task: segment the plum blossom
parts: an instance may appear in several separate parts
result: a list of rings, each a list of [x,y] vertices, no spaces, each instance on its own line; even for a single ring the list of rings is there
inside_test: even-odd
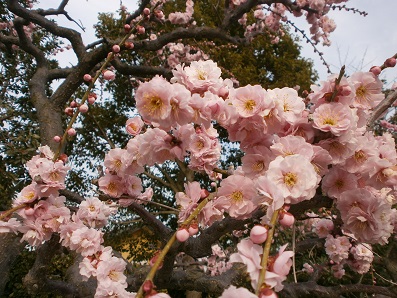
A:
[[[207,61],[195,61],[191,62],[190,66],[185,66],[185,67],[178,65],[173,72],[174,78],[170,81],[180,83],[193,93],[203,93],[213,86],[221,82],[221,71],[215,62],[209,60]]]
[[[249,273],[251,280],[251,284],[255,289],[258,282],[260,270],[261,270],[261,254],[264,252],[261,246],[253,243],[250,239],[242,239],[237,246],[238,252],[231,255],[230,258],[230,262],[234,263],[235,262],[239,262],[244,263],[247,267],[247,272]]]
[[[101,201],[95,197],[91,197],[82,202],[76,214],[80,219],[85,224],[90,227],[95,228],[99,228],[104,227],[107,223],[107,219],[115,210],[109,207],[106,203]]]
[[[326,238],[325,247],[326,252],[330,259],[334,262],[338,264],[347,259],[349,255],[349,250],[351,246],[349,239],[345,236],[339,236],[333,237],[332,235],[328,235]]]
[[[136,116],[127,120],[126,125],[126,130],[130,135],[134,136],[138,135],[141,131],[144,125],[144,123],[140,117]]]
[[[83,256],[88,256],[93,254],[100,250],[101,244],[103,241],[103,233],[95,229],[86,227],[82,227],[72,232],[70,238],[69,248],[79,253]]]
[[[257,208],[257,196],[254,188],[254,184],[252,180],[246,177],[238,175],[232,175],[222,180],[219,188],[217,193],[219,198],[225,197],[228,201],[228,205],[225,210],[231,216],[239,219],[243,219],[248,218],[251,213]]]
[[[316,109],[313,114],[313,127],[325,132],[331,132],[334,136],[339,136],[346,132],[353,127],[354,123],[351,112],[350,108],[340,103],[326,103],[321,105]]]
[[[352,233],[360,241],[366,242],[371,244],[375,243],[384,244],[388,242],[388,239],[393,231],[394,227],[391,220],[392,214],[391,204],[386,200],[385,196],[378,193],[375,190],[369,191],[371,189],[357,189],[343,192],[337,202],[337,206],[341,214],[341,217],[344,223],[343,228]]]
[[[224,291],[220,297],[218,298],[243,298],[241,297],[248,298],[257,298],[257,296],[249,291],[248,289],[240,287],[241,288],[236,288],[235,286],[231,285],[231,286],[224,290]]]
[[[374,258],[374,254],[373,254],[371,245],[364,243],[359,243],[351,248],[350,251],[351,255],[353,256],[353,260],[348,263],[351,268],[358,273],[361,274],[367,273],[369,270],[371,265]]]
[[[294,204],[304,200],[309,200],[314,196],[316,188],[319,182],[319,178],[310,162],[310,161],[298,154],[294,155],[284,157],[279,156],[269,164],[269,168],[266,174],[271,181],[278,186],[285,198],[285,203],[290,204]]]
[[[333,221],[329,219],[324,218],[317,221],[313,224],[313,232],[316,233],[319,238],[326,238],[334,228],[334,226]]]
[[[163,78],[156,75],[153,79],[148,82],[142,83],[137,89],[135,94],[136,106],[143,119],[147,121],[152,121],[158,123],[167,118],[170,114],[171,110],[171,106],[170,102],[172,95],[172,91],[173,89],[171,84]]]
[[[261,86],[257,85],[254,86],[248,85],[234,90],[232,90],[229,96],[230,103],[235,107],[239,115],[244,118],[250,117],[257,114],[264,116],[268,115],[270,111],[275,105],[274,100],[270,99],[265,90]]]
[[[182,222],[186,220],[192,211],[196,208],[201,197],[200,198],[201,189],[200,185],[198,182],[194,181],[195,182],[188,182],[185,186],[185,193],[181,192],[176,193],[176,201],[179,206],[180,206],[181,210],[179,214],[179,222]]]
[[[371,109],[378,105],[383,98],[384,98],[384,94],[382,92],[382,83],[379,78],[370,72],[356,72],[348,79],[352,84],[355,88],[355,99],[353,105],[356,107],[364,109]]]

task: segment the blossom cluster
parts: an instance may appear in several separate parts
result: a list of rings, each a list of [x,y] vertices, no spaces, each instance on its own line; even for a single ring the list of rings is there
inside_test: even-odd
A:
[[[176,66],[171,83],[159,76],[141,84],[135,93],[136,106],[140,115],[127,121],[126,130],[132,137],[125,148],[111,149],[105,156],[105,175],[98,180],[99,190],[118,201],[120,206],[127,206],[134,202],[144,202],[151,199],[153,192],[150,187],[144,191],[139,174],[145,173],[145,167],[176,160],[186,162],[191,170],[207,174],[213,181],[211,185],[215,190],[212,198],[197,216],[197,224],[205,228],[226,215],[238,219],[248,219],[260,206],[268,209],[260,224],[267,226],[275,212],[280,210],[279,223],[289,227],[293,222],[293,216],[287,212],[289,205],[312,199],[319,188],[328,196],[334,199],[342,221],[341,236],[335,230],[331,217],[316,222],[312,230],[320,237],[326,238],[326,251],[332,263],[335,276],[342,276],[345,263],[360,273],[368,271],[372,258],[370,244],[385,244],[393,233],[396,221],[396,212],[393,207],[397,157],[394,140],[389,133],[378,137],[367,131],[366,124],[371,111],[383,98],[380,79],[371,72],[354,74],[349,78],[331,77],[319,86],[312,86],[312,93],[305,99],[300,97],[294,88],[266,89],[260,86],[235,87],[231,81],[222,79],[220,68],[211,60]],[[35,246],[47,241],[53,233],[59,233],[63,245],[81,254],[80,272],[86,278],[93,276],[98,280],[97,296],[126,295],[125,261],[115,257],[110,248],[102,246],[103,236],[101,229],[116,209],[96,198],[89,198],[82,202],[77,212],[72,214],[64,203],[66,199],[57,193],[63,186],[68,168],[62,159],[53,160],[55,155],[46,147],[40,147],[41,154],[34,157],[27,164],[33,183],[22,190],[15,201],[15,206],[27,205],[17,211],[24,223],[13,218],[1,224],[0,231],[24,233],[22,239]],[[258,244],[266,240],[267,229],[258,229],[251,239],[243,239],[237,246],[238,252],[230,256],[230,262],[244,262],[247,266],[253,287],[257,287],[262,249]],[[243,154],[242,165],[224,177],[213,170],[218,167],[222,149],[217,128],[225,129],[230,141],[238,143]],[[280,291],[290,269],[292,253],[283,246],[277,255],[269,259],[265,280],[266,288]],[[180,206],[179,223],[183,223],[209,192],[196,181],[185,183],[185,191],[176,193],[176,202]],[[186,227],[184,241],[199,230],[197,226]],[[226,263],[219,267],[213,262],[214,272],[229,267]],[[352,245],[350,238],[363,243]]]

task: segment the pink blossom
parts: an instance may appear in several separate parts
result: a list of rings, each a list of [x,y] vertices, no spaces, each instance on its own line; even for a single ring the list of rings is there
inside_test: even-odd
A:
[[[290,135],[275,140],[275,142],[270,148],[274,155],[283,157],[288,156],[299,154],[303,157],[305,157],[309,160],[311,160],[314,154],[314,150],[312,145],[306,142],[304,138],[299,136],[294,136]]]
[[[332,261],[338,264],[347,259],[349,254],[349,250],[351,246],[350,242],[346,236],[337,236],[335,239],[332,235],[328,235],[324,246],[327,254]]]
[[[236,89],[232,89],[229,98],[232,104],[236,109],[240,116],[246,118],[258,114],[262,116],[267,116],[271,110],[275,105],[274,100],[270,99],[266,92],[261,86],[257,85],[254,86],[249,85]]]
[[[82,261],[79,264],[80,273],[85,281],[89,279],[92,276],[96,276],[96,274],[97,268],[100,262],[104,261],[108,261],[111,259],[112,255],[112,248],[109,246],[105,247],[101,247],[101,249],[93,255],[84,257]]]
[[[285,198],[285,203],[290,204],[294,204],[304,200],[309,200],[314,196],[316,188],[319,182],[319,178],[310,162],[305,158],[298,154],[294,155],[283,157],[279,156],[269,164],[269,168],[266,174],[269,179],[278,186]]]
[[[185,221],[190,214],[197,206],[200,199],[200,196],[201,188],[199,183],[195,181],[191,182],[188,182],[185,186],[185,193],[181,192],[176,193],[176,201],[179,206],[180,206],[181,210],[179,216],[179,220],[177,221],[181,222]]]
[[[245,174],[248,178],[252,178],[257,177],[264,174],[267,169],[269,164],[273,157],[272,153],[267,147],[263,146],[256,146],[249,150],[248,150],[245,156],[243,156],[241,160],[242,164],[242,168]]]
[[[343,227],[348,231],[352,232],[359,241],[370,243],[375,243],[386,244],[394,228],[391,221],[391,217],[392,213],[390,204],[385,197],[375,191],[371,192],[366,189],[357,189],[355,190],[344,191],[337,202],[337,206],[340,211],[342,219],[344,223]]]
[[[101,201],[97,197],[88,198],[80,204],[79,208],[76,214],[80,219],[83,222],[90,227],[95,228],[101,228],[107,224],[107,219],[114,211],[106,203]]]
[[[152,121],[158,123],[170,116],[171,110],[171,105],[170,101],[172,96],[172,91],[173,89],[171,84],[163,78],[158,76],[156,76],[148,82],[142,83],[138,88],[135,95],[136,105],[137,108],[142,117],[147,121]]]
[[[172,81],[185,85],[187,89],[194,93],[202,93],[208,90],[212,86],[216,85],[217,83],[221,81],[220,77],[221,73],[220,69],[215,62],[210,60],[206,61],[195,61],[191,62],[190,66],[183,67],[178,65],[173,72],[174,77]]]
[[[371,245],[364,243],[360,243],[355,246],[353,246],[350,250],[351,255],[353,256],[353,260],[352,260],[348,263],[351,268],[355,271],[360,274],[364,274],[368,272],[371,266],[374,256]]]
[[[124,271],[127,265],[125,261],[119,258],[115,257],[111,257],[111,258],[103,261],[98,264],[97,271],[97,279],[99,284],[103,287],[108,287],[114,284],[120,284],[123,288],[127,288],[126,276],[124,275]]]
[[[93,254],[100,250],[101,244],[103,241],[103,233],[95,229],[86,227],[82,227],[72,232],[70,238],[69,248],[76,251],[77,253],[81,253],[82,256],[88,256]]]
[[[316,233],[319,238],[326,238],[334,228],[334,226],[333,221],[329,219],[324,218],[317,221],[313,224],[313,232]]]
[[[22,226],[21,222],[19,221],[15,218],[11,218],[7,221],[0,220],[0,233],[8,233],[12,232],[16,234],[18,233],[18,229]],[[1,216],[1,212],[0,214]]]
[[[236,287],[232,285],[228,287],[230,288],[225,289],[221,296],[218,298],[243,298],[241,297],[248,298],[257,298],[257,296],[249,291],[248,289],[244,288],[236,288]]]
[[[263,250],[261,246],[253,243],[250,239],[243,239],[237,246],[238,252],[231,255],[230,258],[230,262],[234,263],[235,262],[239,262],[244,263],[247,267],[247,272],[249,273],[251,280],[251,284],[255,289],[258,282],[260,272],[261,268],[260,261],[261,263],[261,257]]]
[[[267,213],[265,217],[261,218],[263,223],[268,223],[270,220],[274,211],[280,209],[284,204],[284,197],[282,193],[275,183],[274,183],[265,176],[260,176],[255,182],[255,186],[259,196],[258,200],[262,203],[261,204],[269,206],[267,209]]]
[[[138,135],[141,131],[144,125],[144,124],[141,118],[137,116],[127,120],[126,125],[126,129],[129,134],[134,136]]]
[[[125,152],[127,150],[119,148],[113,148],[115,149],[110,149],[108,153],[105,156],[104,162],[104,166],[111,172],[117,174],[119,173],[122,168],[122,156]]]
[[[322,188],[325,193],[329,196],[335,198],[339,198],[344,191],[356,189],[359,186],[357,185],[358,177],[354,174],[352,174],[346,171],[339,167],[332,167],[330,171],[323,177],[322,184]]]
[[[229,215],[236,218],[243,219],[248,218],[249,216],[257,207],[256,203],[257,199],[256,193],[254,188],[254,184],[252,180],[243,176],[237,175],[231,175],[222,181],[219,188],[217,193],[218,197],[225,197],[230,201],[230,205],[225,211],[229,213]]]
[[[331,132],[334,136],[339,136],[346,132],[353,127],[354,123],[351,113],[350,108],[340,103],[326,103],[321,105],[314,111],[313,116],[313,127],[325,132]]]
[[[123,182],[121,178],[116,175],[112,175],[108,174],[98,179],[99,190],[110,196],[115,198],[119,198],[125,191],[125,187]]]
[[[301,115],[305,108],[305,105],[302,99],[298,95],[297,91],[291,88],[284,87],[283,89],[276,88],[268,91],[268,95],[274,100],[276,104],[276,108],[279,116],[282,120],[292,124],[296,123],[301,117]]]
[[[355,95],[355,99],[353,105],[360,108],[365,109],[369,109],[373,108],[378,105],[381,100],[383,100],[384,96],[382,92],[382,83],[379,78],[370,72],[356,72],[348,79],[354,86],[356,90]]]

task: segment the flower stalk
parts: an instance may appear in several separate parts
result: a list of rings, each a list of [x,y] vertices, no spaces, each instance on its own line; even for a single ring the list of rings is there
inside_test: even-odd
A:
[[[150,271],[146,277],[145,282],[148,281],[153,281],[153,279],[160,265],[168,252],[169,251],[176,240],[176,231],[164,247],[158,256],[156,261],[153,265]],[[202,201],[192,213],[181,225],[182,226],[188,226],[193,220],[197,218],[198,215],[205,206],[214,196],[214,194],[210,194],[209,196]],[[136,296],[136,298],[144,298],[143,293],[143,283],[140,288]]]
[[[280,209],[276,210],[275,210],[271,218],[269,231],[268,232],[268,236],[266,241],[263,247],[263,253],[261,263],[262,270],[261,268],[256,291],[256,295],[259,295],[260,292],[263,287],[268,263],[268,259],[275,229],[276,224],[278,217]]]

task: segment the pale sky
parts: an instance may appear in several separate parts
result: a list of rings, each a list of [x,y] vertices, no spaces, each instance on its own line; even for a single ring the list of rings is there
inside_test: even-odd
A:
[[[319,50],[324,53],[324,57],[330,65],[333,72],[339,72],[340,67],[345,64],[348,75],[357,70],[368,71],[372,65],[381,65],[385,59],[397,53],[397,23],[395,15],[397,8],[397,1],[391,0],[350,0],[346,3],[346,7],[353,7],[368,12],[368,16],[364,17],[351,12],[337,11],[330,13],[330,17],[334,19],[337,25],[336,29],[331,35],[332,46],[328,47],[318,46]],[[69,22],[62,16],[58,18],[58,22],[66,26],[70,26],[82,33],[84,40],[87,44],[95,40],[93,33],[92,26],[96,21],[97,12],[114,12],[119,8],[120,0],[70,0],[66,9],[73,18],[81,21],[87,29],[85,34],[74,24]],[[319,72],[320,80],[325,80],[328,76],[325,68],[311,47],[302,42],[303,49],[302,56],[313,60],[315,64],[315,69]],[[397,78],[397,68],[385,70],[380,77],[387,80],[389,87]],[[39,6],[45,8],[57,6],[60,0],[41,0]],[[133,1],[122,1],[131,12],[138,0]],[[303,19],[296,22],[301,29],[309,29]],[[64,59],[64,65],[69,65],[70,56],[66,55]]]

